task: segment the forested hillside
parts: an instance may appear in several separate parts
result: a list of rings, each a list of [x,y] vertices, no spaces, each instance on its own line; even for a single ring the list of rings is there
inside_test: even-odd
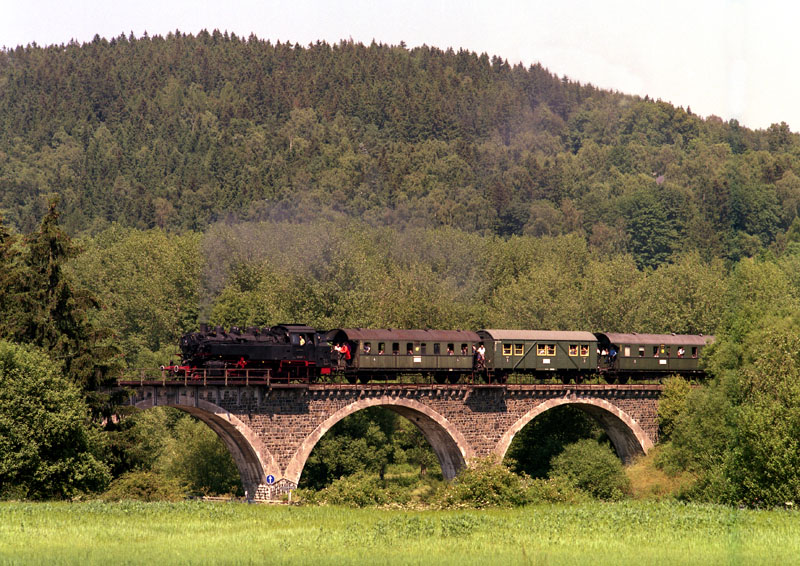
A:
[[[703,119],[666,103],[604,91],[552,75],[543,66],[512,66],[500,58],[470,52],[347,42],[298,46],[218,33],[97,39],[90,44],[23,48],[0,52],[0,204],[8,222],[24,233],[33,229],[44,214],[49,193],[62,195],[62,223],[69,233],[100,230],[112,222],[141,229],[204,230],[219,220],[311,221],[322,218],[359,217],[374,225],[429,227],[448,226],[482,234],[543,236],[578,233],[603,253],[631,251],[640,267],[662,264],[674,253],[697,249],[703,257],[738,258],[783,241],[800,207],[800,140],[784,123],[756,132],[716,118]]]

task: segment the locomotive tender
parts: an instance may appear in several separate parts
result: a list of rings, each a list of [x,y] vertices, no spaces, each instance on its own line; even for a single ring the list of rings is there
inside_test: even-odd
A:
[[[702,350],[714,340],[713,336],[693,335],[490,329],[471,331],[459,330],[343,328],[322,332],[306,325],[283,324],[272,327],[223,330],[220,326],[212,329],[202,326],[200,331],[184,335],[180,342],[182,364],[163,368],[173,375],[196,378],[243,377],[261,379],[276,383],[317,382],[342,378],[351,383],[394,380],[408,374],[423,374],[438,383],[505,383],[510,375],[523,375],[538,379],[582,380],[599,374],[610,380],[657,379],[669,375],[702,376]]]

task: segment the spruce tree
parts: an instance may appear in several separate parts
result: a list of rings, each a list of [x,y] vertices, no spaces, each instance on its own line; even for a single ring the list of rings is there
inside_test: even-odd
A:
[[[20,268],[20,253],[17,245],[17,238],[5,226],[2,214],[0,214],[0,338],[10,338],[14,336],[21,321],[22,310],[19,299],[22,286],[22,272]]]
[[[88,312],[99,307],[98,301],[86,291],[78,289],[73,285],[64,269],[65,262],[78,253],[69,237],[58,225],[57,199],[53,199],[38,229],[25,238],[27,249],[25,255],[24,286],[19,298],[25,316],[16,327],[13,339],[18,342],[33,344],[47,350],[52,358],[63,363],[65,375],[85,391],[96,389],[102,382],[110,367],[111,351],[107,344],[103,345],[102,333],[93,327],[89,320]]]

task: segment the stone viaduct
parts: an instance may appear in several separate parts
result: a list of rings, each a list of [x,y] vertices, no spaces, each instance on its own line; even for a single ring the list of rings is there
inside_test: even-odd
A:
[[[297,486],[307,459],[320,438],[336,423],[347,416],[367,407],[380,406],[406,417],[420,429],[437,455],[445,478],[449,479],[474,459],[493,455],[503,458],[517,432],[537,416],[553,407],[568,404],[585,411],[605,429],[621,459],[627,462],[637,455],[647,453],[657,440],[657,408],[661,390],[660,385],[517,385],[495,386],[458,385],[309,385],[295,386],[235,385],[199,385],[160,382],[124,383],[134,392],[130,402],[140,408],[167,406],[186,411],[204,422],[218,434],[229,449],[238,468],[247,497],[256,500],[274,500]]]

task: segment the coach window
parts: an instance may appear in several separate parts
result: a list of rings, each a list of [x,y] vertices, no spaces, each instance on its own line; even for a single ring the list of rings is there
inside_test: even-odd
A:
[[[409,355],[413,355],[414,351],[414,348],[413,343],[407,343],[406,346],[407,354]]]
[[[447,351],[448,355],[454,355],[455,353],[454,348],[454,344],[452,343],[448,343],[447,346]]]
[[[392,343],[392,351],[393,355],[398,355],[400,351],[399,343]]]
[[[570,344],[569,347],[569,355],[572,356],[578,356],[578,345],[576,344]]]
[[[464,356],[468,355],[468,346],[466,343],[462,343],[461,346],[461,355],[465,355]]]
[[[583,357],[588,357],[589,355],[589,345],[587,344],[584,344],[580,345],[580,356]]]
[[[640,357],[644,357],[645,355],[645,348],[640,346],[638,349],[638,356]]]
[[[439,355],[441,354],[441,344],[439,343],[434,343],[433,346],[433,354],[438,356]]]
[[[696,347],[692,347],[691,351],[692,355],[692,358],[697,358],[698,356],[698,348]]]
[[[653,357],[659,357],[659,350],[658,346],[653,346]]]
[[[385,351],[385,343],[381,342],[380,342],[378,346],[378,355],[383,355]]]
[[[371,352],[371,343],[369,342],[364,342],[363,345],[363,353],[366,354],[370,354]]]
[[[503,356],[511,356],[512,354],[512,345],[510,344],[503,344]]]
[[[537,355],[542,356],[555,356],[555,344],[537,344]]]
[[[524,353],[524,344],[518,343],[514,345],[514,355],[517,356],[522,356]]]
[[[624,349],[624,357],[630,357],[631,353],[631,351],[630,346],[625,346]]]
[[[420,351],[421,355],[426,355],[427,353],[427,344],[425,343],[421,343],[420,347]]]

